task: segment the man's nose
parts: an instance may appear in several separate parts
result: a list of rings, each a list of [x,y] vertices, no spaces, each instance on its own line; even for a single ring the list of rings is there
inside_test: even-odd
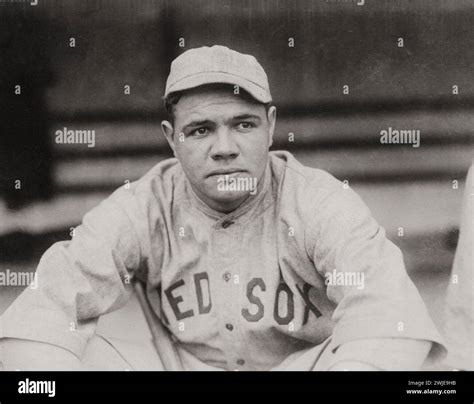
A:
[[[215,133],[214,142],[212,146],[211,153],[211,157],[216,160],[221,159],[232,158],[236,158],[240,153],[238,146],[231,132],[228,128],[221,128]]]

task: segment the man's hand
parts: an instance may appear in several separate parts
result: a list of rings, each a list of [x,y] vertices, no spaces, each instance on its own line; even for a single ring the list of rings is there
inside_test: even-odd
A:
[[[82,366],[80,361],[75,355],[68,351],[57,346],[36,341],[7,338],[0,339],[0,352],[2,353],[4,370],[31,370],[35,371],[42,370],[81,370]]]

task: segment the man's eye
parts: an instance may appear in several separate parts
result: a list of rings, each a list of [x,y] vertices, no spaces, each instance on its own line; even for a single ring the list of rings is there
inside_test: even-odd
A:
[[[210,131],[209,130],[207,127],[200,127],[202,128],[198,128],[191,132],[192,137],[193,136],[197,135],[201,135],[201,136],[206,134]]]
[[[249,122],[241,122],[237,125],[238,129],[245,130],[247,130],[252,128],[256,126],[253,123]]]

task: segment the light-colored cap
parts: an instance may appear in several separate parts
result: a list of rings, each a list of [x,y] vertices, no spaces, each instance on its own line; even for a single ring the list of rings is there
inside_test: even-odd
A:
[[[210,47],[201,47],[188,50],[176,58],[171,64],[170,73],[167,80],[164,98],[166,100],[169,95],[174,92],[186,90],[207,84],[222,83],[236,85],[245,90],[254,98],[261,103],[267,103],[272,101],[267,75],[254,56],[237,52],[224,46],[216,45]]]

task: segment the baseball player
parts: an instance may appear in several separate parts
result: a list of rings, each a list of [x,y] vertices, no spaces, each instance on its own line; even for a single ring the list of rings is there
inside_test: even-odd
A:
[[[124,306],[131,294],[133,279],[145,285],[145,296],[158,322],[167,329],[160,343],[170,355],[173,369],[200,370],[383,370],[419,369],[422,364],[438,360],[445,352],[444,344],[404,266],[401,251],[390,241],[357,194],[325,171],[304,167],[288,151],[269,152],[277,120],[266,73],[255,58],[220,45],[187,50],[172,62],[164,96],[169,118],[160,125],[175,157],[161,162],[129,186],[123,186],[86,215],[71,241],[56,242],[43,256],[37,268],[38,288],[27,288],[3,315],[1,326],[5,367],[25,369],[163,369],[163,359],[148,341],[140,345],[108,339],[95,333],[98,317]]]

